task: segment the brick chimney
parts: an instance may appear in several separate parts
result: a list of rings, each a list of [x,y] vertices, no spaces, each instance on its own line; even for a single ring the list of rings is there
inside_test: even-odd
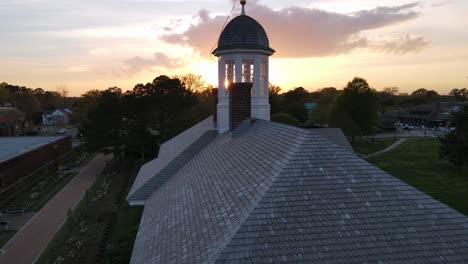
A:
[[[215,125],[216,128],[217,120],[217,113],[218,95],[218,88],[213,88],[212,90],[211,88],[212,98],[212,108],[213,118],[213,122]]]
[[[229,119],[230,131],[233,131],[241,125],[243,121],[251,118],[251,91],[253,84],[251,83],[231,83],[229,86]]]

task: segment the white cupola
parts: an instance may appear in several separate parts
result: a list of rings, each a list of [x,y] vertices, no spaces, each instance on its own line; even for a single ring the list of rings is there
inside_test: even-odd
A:
[[[269,39],[263,27],[254,19],[246,15],[244,7],[246,0],[241,0],[242,8],[242,13],[227,24],[219,39],[217,47],[212,53],[219,58],[218,63],[218,94],[217,117],[217,128],[221,134],[229,129],[229,95],[228,86],[232,83],[253,83],[251,95],[251,117],[257,119],[270,120],[269,89],[269,57],[276,51],[269,47]]]

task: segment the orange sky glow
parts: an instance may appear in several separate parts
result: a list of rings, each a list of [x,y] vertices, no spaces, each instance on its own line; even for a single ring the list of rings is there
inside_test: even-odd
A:
[[[105,89],[116,85],[124,90],[132,89],[137,83],[151,82],[156,76],[190,73],[200,74],[212,85],[217,85],[217,59],[209,54],[215,44],[223,24],[233,4],[232,0],[194,0],[182,1],[140,0],[136,1],[118,0],[93,1],[89,0],[65,2],[57,0],[4,0],[0,6],[5,22],[0,28],[2,39],[0,46],[0,82],[50,90],[63,85],[68,88],[71,96],[77,96],[91,89]],[[270,59],[270,82],[281,87],[285,91],[301,86],[311,91],[330,86],[341,88],[355,76],[366,78],[372,87],[380,90],[388,86],[398,86],[401,92],[411,92],[419,88],[433,89],[444,94],[455,88],[468,87],[468,21],[466,17],[468,1],[434,0],[417,2],[400,0],[299,0],[294,2],[274,0],[250,0],[246,7],[247,13],[261,23],[269,35],[271,47],[278,51]],[[231,18],[239,14],[241,6],[237,3]]]

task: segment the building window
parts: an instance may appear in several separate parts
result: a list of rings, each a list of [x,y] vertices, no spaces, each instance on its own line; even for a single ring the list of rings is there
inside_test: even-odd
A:
[[[243,60],[242,61],[242,82],[246,83],[247,82],[253,83],[254,79],[254,61],[251,59],[245,59]]]
[[[233,60],[226,60],[225,63],[225,88],[227,89],[230,83],[234,83],[236,81],[235,78],[235,61]]]
[[[260,94],[263,95],[267,95],[268,91],[267,88],[266,71],[266,61],[261,61],[260,64],[260,83]]]

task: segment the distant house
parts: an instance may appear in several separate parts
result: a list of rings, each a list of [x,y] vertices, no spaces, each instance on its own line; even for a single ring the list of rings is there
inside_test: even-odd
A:
[[[67,108],[63,109],[48,110],[42,113],[42,124],[45,125],[51,125],[68,124],[70,120],[70,116],[73,112]]]
[[[24,113],[14,107],[0,107],[0,136],[16,136],[23,135],[31,130],[31,125],[29,121],[26,117]]]
[[[444,127],[450,125],[451,113],[458,110],[463,105],[468,105],[468,103],[452,102],[436,102],[438,103],[426,104],[418,105],[410,108],[398,110],[389,110],[385,112],[382,116],[381,121],[381,128],[393,128],[395,123],[398,122],[411,125],[422,125],[432,127],[436,126],[440,127]]]

